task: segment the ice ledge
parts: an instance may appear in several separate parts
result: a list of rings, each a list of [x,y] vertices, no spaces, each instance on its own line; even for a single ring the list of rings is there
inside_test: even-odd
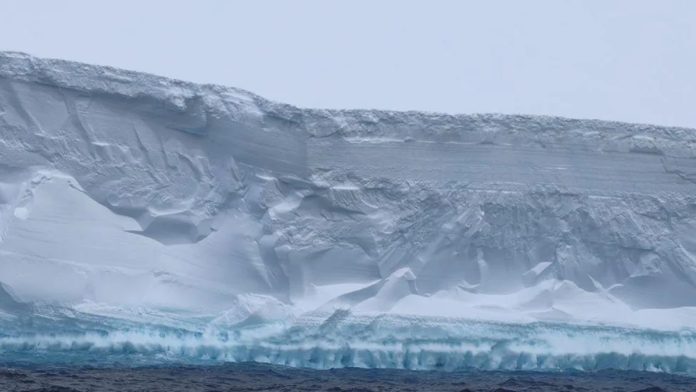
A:
[[[233,94],[238,97],[239,101],[252,101],[261,98],[251,93],[236,88],[197,84],[150,74],[120,69],[108,66],[101,66],[63,60],[38,58],[21,52],[0,52],[0,77],[8,79],[40,84],[69,89],[88,94],[102,94],[113,95],[128,98],[148,98],[164,102],[182,110],[186,109],[187,102],[203,95],[216,94],[220,95]]]
[[[597,132],[622,137],[634,135],[646,138],[652,136],[696,144],[696,130],[687,128],[625,123],[611,121],[572,119],[550,116],[487,114],[451,114],[410,111],[302,109],[289,105],[270,101],[252,93],[241,89],[209,84],[198,84],[145,73],[63,60],[38,58],[25,53],[0,51],[0,79],[28,82],[68,89],[91,95],[110,95],[133,99],[155,100],[167,108],[182,112],[190,110],[191,105],[203,103],[206,112],[224,116],[229,110],[238,111],[260,112],[266,117],[282,120],[299,125],[311,135],[322,136],[329,134],[365,134],[365,128],[371,128],[369,134],[374,134],[374,128],[382,124],[432,127],[438,134],[447,129],[455,134],[470,130],[502,131],[532,135],[553,129],[556,133],[583,129],[582,136],[592,137]],[[649,153],[656,150],[648,140],[645,146],[638,146]]]

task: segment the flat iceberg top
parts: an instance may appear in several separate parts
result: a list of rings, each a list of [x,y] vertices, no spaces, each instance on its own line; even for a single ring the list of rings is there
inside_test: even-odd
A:
[[[540,116],[303,109],[269,101],[240,89],[183,82],[146,74],[11,53],[0,53],[0,298],[0,321],[10,336],[0,337],[0,349],[90,346],[110,350],[133,339],[156,356],[178,345],[187,354],[239,360],[260,360],[304,366],[352,366],[430,368],[441,359],[451,366],[550,368],[565,366],[588,369],[610,357],[632,368],[695,371],[692,335],[696,312],[696,130]],[[430,336],[443,331],[476,331],[475,337],[434,338],[425,346],[409,341],[409,336]],[[606,346],[596,334],[610,340],[632,330],[628,345]],[[162,328],[187,331],[175,345],[160,334]],[[110,329],[110,337],[74,328],[74,324]],[[369,334],[370,328],[384,332],[397,325],[403,333],[396,337]],[[333,338],[330,347],[302,337],[328,334]],[[316,363],[299,353],[307,344],[318,349]],[[27,319],[39,329],[31,337],[21,336]],[[576,332],[593,344],[585,347],[568,341]],[[367,337],[348,336],[355,326],[364,329]],[[63,331],[61,335],[41,337],[50,328]],[[289,336],[298,341],[291,348],[281,344]],[[489,347],[508,347],[490,358]]]

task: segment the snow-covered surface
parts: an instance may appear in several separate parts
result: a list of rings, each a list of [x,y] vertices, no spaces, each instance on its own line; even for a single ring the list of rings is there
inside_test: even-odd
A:
[[[643,353],[651,358],[696,358],[690,329],[696,325],[696,130],[550,117],[495,115],[452,115],[412,112],[348,111],[303,109],[276,103],[235,88],[194,84],[111,68],[35,58],[21,53],[0,53],[0,321],[11,323],[22,317],[95,317],[165,326],[221,331],[249,328],[281,336],[315,318],[325,320],[345,311],[348,318],[376,320],[387,316],[427,326],[460,325],[452,340],[478,323],[503,323],[526,337],[538,322],[570,328],[615,328],[673,335],[669,352]],[[571,344],[575,353],[585,357],[606,352],[647,350],[639,331],[618,350],[607,344]],[[566,353],[568,345],[554,337],[545,340],[548,352]],[[390,357],[385,364],[357,363],[366,366],[406,366]],[[529,353],[533,346],[519,346],[510,352]],[[502,339],[493,328],[486,340]],[[271,360],[302,365],[302,360]],[[364,344],[383,344],[377,337]]]

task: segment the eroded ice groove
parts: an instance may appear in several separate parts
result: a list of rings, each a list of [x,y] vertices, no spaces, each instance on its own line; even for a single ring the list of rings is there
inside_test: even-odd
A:
[[[696,332],[671,332],[596,326],[578,326],[550,323],[516,324],[400,316],[358,317],[344,310],[325,317],[304,317],[299,319],[242,325],[221,328],[216,322],[202,323],[198,327],[186,329],[118,322],[95,318],[78,325],[60,317],[48,323],[37,320],[30,326],[24,326],[20,333],[0,336],[0,349],[4,363],[19,363],[36,358],[54,364],[67,363],[106,366],[116,363],[147,364],[184,362],[194,364],[253,361],[319,369],[350,367],[377,368],[462,370],[473,368],[489,370],[586,370],[617,369],[682,373],[696,375]]]
[[[669,336],[671,351],[642,353],[636,363],[647,364],[659,357],[664,369],[691,369],[691,346],[685,342],[696,323],[696,132],[689,129],[537,116],[453,115],[410,112],[311,110],[275,103],[239,89],[187,83],[145,74],[11,53],[0,53],[0,319],[8,327],[52,309],[76,313],[78,327],[93,317],[187,329],[201,320],[216,320],[215,328],[222,330],[253,324],[269,325],[349,308],[352,315],[378,320],[381,315],[410,317],[436,335],[442,317],[471,322],[499,322],[517,324],[504,346],[525,365],[537,346],[524,343],[532,325],[572,325],[608,326],[639,331],[618,350],[626,359],[656,336]],[[284,330],[267,341],[241,342],[219,350],[259,350],[275,362],[286,363],[271,340],[292,333]],[[397,356],[409,333],[387,339],[395,348],[382,360],[359,360],[362,366],[408,366]],[[510,357],[475,362],[467,349],[448,349],[444,362],[486,367]],[[575,354],[591,362],[610,354],[598,350]],[[353,342],[348,329],[334,336],[335,345]],[[547,355],[557,358],[559,343],[551,338]],[[343,358],[332,347],[326,357]],[[457,346],[464,342],[429,342]]]

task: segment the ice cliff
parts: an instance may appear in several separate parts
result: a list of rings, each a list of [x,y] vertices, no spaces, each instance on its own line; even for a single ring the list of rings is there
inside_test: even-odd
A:
[[[453,115],[413,112],[302,109],[270,101],[236,88],[188,83],[140,73],[5,52],[0,57],[0,320],[17,312],[49,310],[162,323],[208,317],[208,327],[223,328],[322,317],[328,320],[344,310],[358,317],[416,317],[428,320],[483,320],[510,323],[554,322],[674,330],[696,326],[696,131],[690,129],[522,115]],[[681,354],[696,359],[692,346]]]

